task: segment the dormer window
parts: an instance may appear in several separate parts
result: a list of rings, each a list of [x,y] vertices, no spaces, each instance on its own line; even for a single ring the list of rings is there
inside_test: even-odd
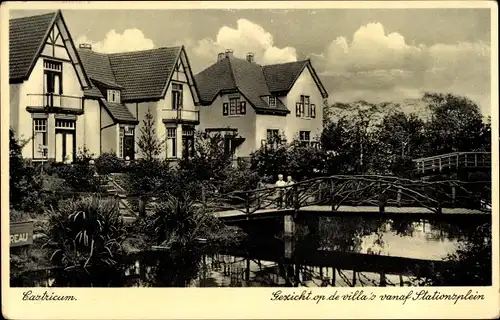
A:
[[[121,102],[120,95],[120,90],[107,90],[107,100],[110,102],[120,103]]]
[[[276,107],[276,97],[272,96],[269,96],[269,106],[272,107]]]

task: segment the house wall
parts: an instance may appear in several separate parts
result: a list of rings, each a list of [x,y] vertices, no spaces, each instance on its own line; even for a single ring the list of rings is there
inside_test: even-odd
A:
[[[84,137],[84,144],[90,153],[99,156],[100,154],[100,116],[100,106],[98,100],[94,100],[86,99],[84,103],[85,113],[83,117],[84,119],[85,134]]]
[[[39,57],[28,79],[22,83],[11,85],[10,109],[11,115],[10,120],[15,128],[17,137],[24,140],[29,140],[26,144],[22,151],[23,156],[29,158],[33,158],[33,146],[32,137],[33,123],[31,114],[25,110],[27,106],[38,107],[43,106],[43,97],[40,95],[44,93],[43,57]],[[71,63],[66,61],[61,63],[63,64],[63,95],[78,97],[83,97],[83,92],[74,68]],[[48,154],[49,158],[55,157],[55,121],[50,121],[54,118],[49,116],[48,127]],[[77,121],[77,149],[82,148],[84,144],[85,127],[82,114]],[[70,107],[81,107],[81,102],[75,99],[70,101]]]
[[[112,152],[118,155],[117,151],[118,141],[118,135],[117,133],[118,129],[118,125],[114,124],[113,125],[113,121],[109,115],[105,110],[102,110],[100,117],[101,124],[101,128],[106,128],[101,130],[101,152],[103,153],[108,152]]]
[[[287,122],[287,116],[267,115],[257,115],[256,124],[256,131],[255,135],[256,139],[255,144],[255,149],[259,149],[263,140],[267,139],[267,129],[278,129],[280,132],[280,134],[284,134],[288,131]]]
[[[9,84],[10,94],[10,104],[9,102],[10,110],[10,118],[9,120],[10,128],[12,128],[17,138],[19,138],[18,133],[19,125],[20,101],[22,93],[22,84]]]
[[[257,116],[250,103],[241,96],[239,101],[246,101],[246,114],[239,116],[223,116],[223,103],[229,103],[229,94],[225,94],[221,96],[218,96],[210,106],[204,106],[200,107],[200,125],[198,130],[203,131],[208,128],[234,128],[238,129],[238,134],[246,140],[237,148],[235,155],[237,157],[245,157],[249,156],[251,152],[255,151],[256,142],[256,138],[255,134],[256,130],[256,120]]]
[[[323,125],[323,99],[320,91],[313,79],[311,74],[308,68],[305,68],[286,97],[281,99],[285,104],[291,113],[287,117],[287,129],[286,134],[288,142],[294,140],[292,139],[298,138],[299,131],[311,131],[311,139],[314,139],[321,134]],[[316,118],[298,118],[296,115],[296,102],[300,102],[300,95],[310,95],[310,104],[315,104],[316,108]]]

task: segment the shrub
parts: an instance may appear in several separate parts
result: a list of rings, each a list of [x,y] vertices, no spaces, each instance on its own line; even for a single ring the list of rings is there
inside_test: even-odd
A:
[[[80,280],[71,276],[78,277],[86,274],[90,276],[86,280],[95,285],[100,285],[110,280],[100,276],[105,274],[109,275],[111,273],[117,276],[121,274],[120,260],[123,254],[121,243],[126,239],[126,230],[117,205],[113,200],[104,200],[94,197],[73,201],[68,201],[58,209],[49,211],[48,242],[43,246],[49,250],[50,260],[54,266],[63,268],[63,279],[71,282]]]
[[[22,210],[36,211],[43,202],[42,197],[42,190],[43,180],[39,171],[30,161],[23,159],[21,152],[23,144],[15,138],[14,130],[10,129],[9,136],[10,136],[9,147],[9,179],[10,195],[9,199],[11,208]]]
[[[143,231],[146,236],[148,242],[174,249],[182,249],[189,248],[197,238],[203,238],[208,240],[213,244],[222,244],[235,243],[243,233],[231,232],[232,229],[227,227],[210,212],[205,211],[202,207],[198,206],[188,195],[181,197],[170,197],[157,205],[153,215],[148,216],[141,222]]]
[[[323,150],[295,140],[288,144],[283,144],[267,147],[262,147],[251,155],[251,169],[255,171],[262,177],[272,177],[273,182],[276,181],[278,174],[291,175],[296,180],[301,180],[310,178],[321,175],[325,172],[327,161],[327,153]]]
[[[71,191],[78,192],[99,192],[103,191],[105,181],[105,177],[97,175],[93,167],[89,163],[93,156],[89,154],[87,149],[83,149],[79,151],[72,164],[64,164],[58,163],[53,165],[53,171],[57,173],[58,177],[63,178]]]
[[[95,161],[97,173],[102,174],[116,173],[120,173],[124,172],[126,167],[123,159],[121,159],[111,152],[102,153]]]

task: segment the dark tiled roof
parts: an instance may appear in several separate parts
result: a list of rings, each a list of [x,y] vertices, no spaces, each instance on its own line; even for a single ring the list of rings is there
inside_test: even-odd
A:
[[[221,61],[212,65],[195,76],[195,80],[198,86],[200,98],[203,102],[211,103],[219,92],[220,91],[237,89],[232,72],[229,59],[224,59]]]
[[[289,91],[295,81],[301,73],[304,68],[308,63],[307,59],[302,61],[292,62],[288,63],[278,64],[263,66],[263,72],[267,82],[270,92],[282,92]]]
[[[138,122],[133,116],[125,105],[118,103],[116,103],[110,102],[103,98],[100,98],[101,101],[110,114],[113,119],[118,122],[137,123],[139,123]]]
[[[93,83],[98,82],[114,88],[119,88],[120,86],[116,82],[116,80],[112,70],[108,56],[105,54],[98,53],[88,49],[79,49],[78,52],[84,67],[88,75],[93,80]]]
[[[92,81],[93,80],[90,80],[91,86],[91,88],[85,89],[84,92],[84,96],[88,98],[102,98],[104,97],[100,91]]]
[[[239,90],[244,97],[249,101],[256,110],[265,110],[282,112],[290,112],[282,103],[275,107],[269,107],[267,100],[262,98],[271,95],[261,66],[255,63],[251,63],[245,60],[236,58],[225,58],[206,69],[195,76],[196,82],[199,88],[201,100],[205,103],[211,103],[220,91],[231,90]]]
[[[263,67],[263,72],[270,91],[273,93],[283,93],[287,94],[304,69],[304,68],[308,67],[314,80],[316,83],[324,99],[327,98],[328,94],[311,64],[310,60],[303,60],[301,61],[280,64],[268,65]]]
[[[57,12],[50,13],[36,16],[33,16],[14,19],[9,21],[9,63],[10,71],[9,73],[10,79],[18,79],[25,78],[28,74],[30,70],[30,67],[37,54],[40,47],[55,19],[57,15]]]
[[[170,47],[168,48],[161,48],[142,51],[131,52],[110,54],[108,55],[110,63],[112,69],[117,83],[124,87],[121,97],[123,101],[150,99],[160,99],[163,95],[163,91],[171,75],[178,57],[183,47]]]

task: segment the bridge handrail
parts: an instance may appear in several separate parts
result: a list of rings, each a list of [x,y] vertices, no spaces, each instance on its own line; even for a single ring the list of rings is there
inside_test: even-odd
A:
[[[478,151],[476,152],[472,151],[474,152],[455,152],[438,155],[428,157],[424,157],[413,159],[414,162],[419,162],[431,160],[436,160],[440,159],[447,158],[464,155],[467,154],[483,154],[487,155],[487,154],[491,155],[491,152]]]

